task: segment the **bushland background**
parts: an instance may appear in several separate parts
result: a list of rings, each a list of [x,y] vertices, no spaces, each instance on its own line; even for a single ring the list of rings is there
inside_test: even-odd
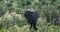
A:
[[[32,7],[34,6],[36,10],[38,11],[39,14],[40,14],[38,20],[37,20],[37,28],[38,28],[37,32],[60,32],[60,26],[59,26],[60,24],[57,26],[53,24],[52,26],[51,23],[47,23],[47,21],[46,21],[46,15],[44,14],[45,11],[48,11],[48,12],[46,12],[48,14],[49,13],[50,16],[52,12],[55,12],[55,13],[57,16],[60,16],[60,0],[0,0],[0,32],[34,32],[33,28],[32,30],[29,30],[29,25],[27,24],[27,20],[25,19],[24,14],[26,10],[27,6],[32,6]],[[53,22],[53,21],[50,21]],[[51,16],[50,17],[51,17]],[[60,21],[59,22],[60,22]]]

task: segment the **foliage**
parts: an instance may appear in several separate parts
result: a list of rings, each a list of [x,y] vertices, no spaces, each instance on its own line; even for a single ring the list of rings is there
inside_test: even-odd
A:
[[[4,2],[5,0],[0,0],[0,32],[60,32],[60,26],[56,26],[54,24],[51,23],[47,23],[46,18],[47,16],[46,16],[48,14],[49,17],[49,21],[54,22],[50,20],[54,17],[54,18],[56,18],[56,16],[59,16],[59,23],[60,23],[60,0],[6,0],[7,2]],[[27,7],[31,6],[34,7],[38,12],[39,13],[39,17],[37,21],[37,28],[39,29],[36,31],[33,28],[31,30],[28,29],[30,28],[30,25],[27,24],[27,20],[24,18],[24,14],[20,14],[20,13],[25,13]],[[54,14],[57,14],[54,16]],[[46,15],[45,14],[46,13]],[[60,25],[60,24],[59,25]]]

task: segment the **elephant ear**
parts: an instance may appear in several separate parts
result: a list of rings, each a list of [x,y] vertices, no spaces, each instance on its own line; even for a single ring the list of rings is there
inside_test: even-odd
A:
[[[38,18],[38,12],[34,12],[36,11],[32,12],[31,16],[34,17]]]
[[[30,18],[30,11],[26,11],[24,15],[25,18],[28,19]]]

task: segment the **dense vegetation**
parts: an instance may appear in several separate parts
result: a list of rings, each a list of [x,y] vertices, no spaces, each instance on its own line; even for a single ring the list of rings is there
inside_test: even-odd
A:
[[[60,32],[60,0],[0,0],[0,32],[34,32],[34,30],[33,29],[29,30],[30,25],[27,24],[27,20],[25,19],[24,14],[28,6],[34,7],[33,6],[36,8],[34,9],[37,10],[39,14],[39,17],[37,21],[37,26],[38,30],[35,32]],[[56,19],[56,20],[55,21],[55,19]],[[47,22],[48,22],[48,23],[47,24]]]

